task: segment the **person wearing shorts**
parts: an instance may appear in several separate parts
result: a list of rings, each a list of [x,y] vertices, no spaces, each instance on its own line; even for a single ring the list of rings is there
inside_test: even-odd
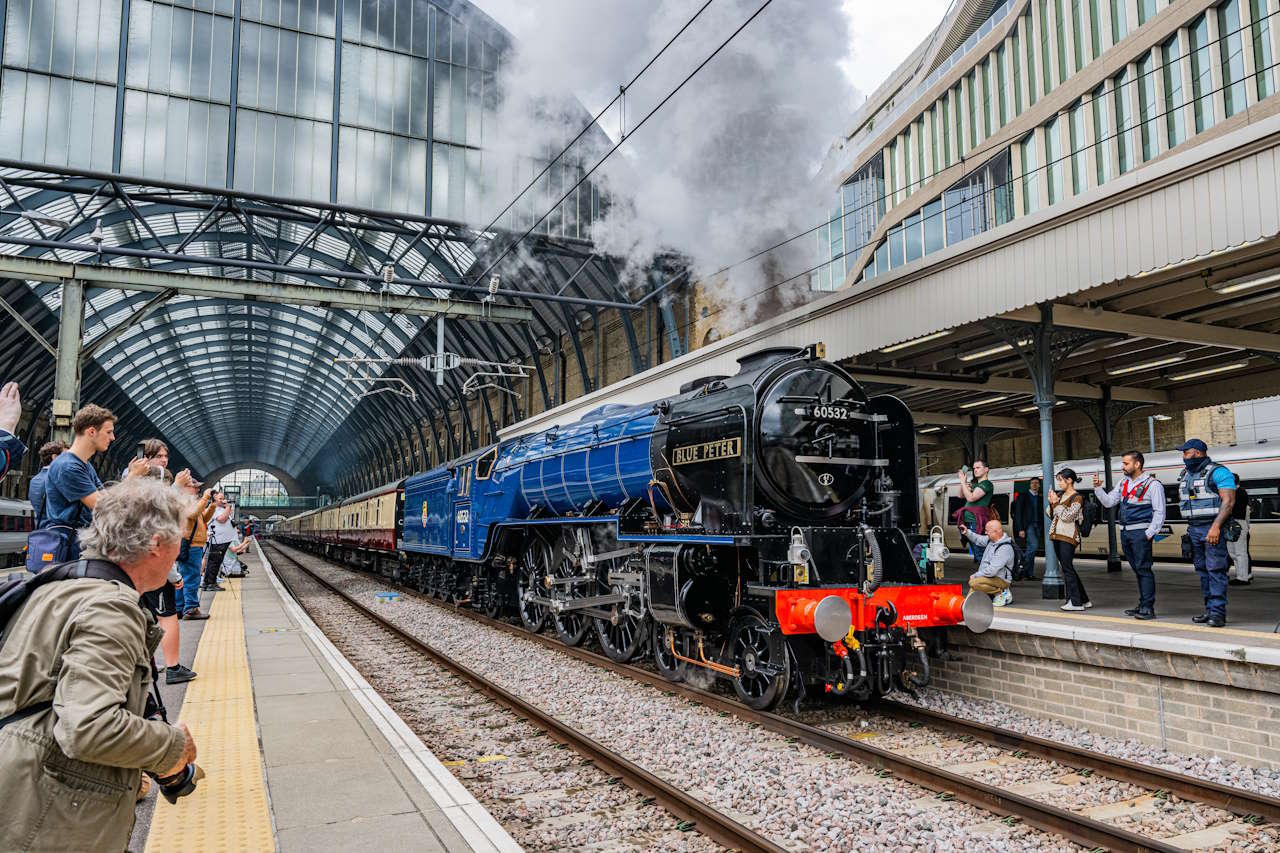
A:
[[[198,674],[179,663],[180,643],[177,604],[177,596],[184,583],[181,575],[175,566],[171,571],[165,584],[160,588],[142,595],[141,599],[144,606],[156,614],[158,623],[164,632],[160,645],[165,664],[165,684],[180,684],[194,679]]]

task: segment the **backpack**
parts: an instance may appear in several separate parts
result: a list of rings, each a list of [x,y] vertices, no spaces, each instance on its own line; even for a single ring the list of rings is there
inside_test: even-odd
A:
[[[1082,539],[1089,536],[1095,524],[1099,521],[1100,515],[1100,510],[1098,502],[1091,497],[1084,501],[1081,517],[1078,523],[1079,532]]]
[[[84,559],[52,566],[37,574],[17,577],[0,584],[0,645],[6,639],[9,625],[22,606],[36,589],[51,582],[69,579],[92,578],[121,581],[133,589],[133,582],[126,573],[115,564],[105,560]],[[0,720],[0,728],[53,707],[52,700],[47,700],[26,707]]]

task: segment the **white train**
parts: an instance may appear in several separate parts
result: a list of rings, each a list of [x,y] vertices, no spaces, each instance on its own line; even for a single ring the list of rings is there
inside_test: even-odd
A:
[[[0,498],[0,570],[23,565],[28,533],[34,528],[34,515],[32,506],[28,501],[5,498]]]
[[[1252,561],[1280,561],[1280,444],[1258,443],[1209,449],[1211,458],[1226,465],[1239,477],[1249,499],[1251,521],[1249,551]],[[1183,467],[1181,452],[1169,451],[1146,455],[1145,469],[1163,483],[1168,503],[1166,533],[1173,534],[1154,545],[1156,560],[1181,560],[1180,538],[1186,527],[1178,509],[1177,478]],[[950,514],[962,505],[955,472],[947,474],[921,478],[922,521],[926,532],[935,524],[943,526],[948,547],[955,551],[961,550],[960,538]],[[992,504],[1006,521],[1010,518],[1010,505],[1014,493],[1026,491],[1029,479],[1042,475],[1038,464],[991,470],[989,477],[995,488]],[[1054,471],[1070,466],[1081,477],[1078,490],[1087,495],[1092,494],[1092,475],[1103,470],[1101,458],[1056,461]],[[1104,557],[1108,550],[1107,525],[1099,522],[1081,545],[1077,555]],[[1114,483],[1122,479],[1120,449],[1112,461]]]

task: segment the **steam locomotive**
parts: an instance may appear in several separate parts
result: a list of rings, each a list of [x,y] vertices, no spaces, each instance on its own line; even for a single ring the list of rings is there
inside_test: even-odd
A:
[[[710,376],[684,385],[674,397],[643,405],[605,404],[575,422],[495,444],[421,474],[276,525],[275,536],[496,616],[514,612],[529,631],[552,629],[565,644],[579,645],[593,633],[605,654],[620,662],[648,653],[663,676],[678,681],[697,669],[731,681],[740,700],[755,709],[773,708],[788,695],[816,690],[863,699],[928,681],[928,661],[919,631],[964,623],[984,631],[992,618],[989,598],[940,581],[941,543],[927,550],[920,535],[915,435],[910,411],[894,396],[870,396],[816,344],[805,348],[772,348],[743,357],[734,376]]]

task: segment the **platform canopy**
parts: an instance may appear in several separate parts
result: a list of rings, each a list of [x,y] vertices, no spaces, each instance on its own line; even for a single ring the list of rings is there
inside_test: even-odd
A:
[[[422,446],[447,443],[437,428],[449,411],[466,411],[465,371],[448,371],[441,386],[417,366],[373,367],[373,373],[401,377],[416,391],[416,399],[389,391],[361,397],[380,386],[344,380],[347,367],[334,359],[418,357],[435,351],[436,315],[445,315],[445,350],[469,358],[537,365],[536,354],[564,336],[581,354],[578,327],[604,309],[620,312],[634,360],[640,357],[629,309],[645,294],[623,287],[617,267],[585,241],[534,234],[503,255],[518,235],[452,221],[84,171],[55,170],[0,159],[0,309],[0,378],[20,381],[25,401],[46,415],[53,393],[63,275],[72,275],[85,287],[82,402],[106,404],[123,417],[133,438],[159,434],[175,449],[175,460],[205,473],[235,461],[258,461],[309,480],[418,431]],[[484,422],[466,425],[481,441],[524,413],[521,399],[503,394],[501,411],[484,404]],[[133,448],[117,445],[108,465],[119,465]],[[548,384],[538,365],[533,386],[545,395]],[[498,276],[498,294],[488,295],[490,274]],[[653,284],[640,275],[641,291]]]

